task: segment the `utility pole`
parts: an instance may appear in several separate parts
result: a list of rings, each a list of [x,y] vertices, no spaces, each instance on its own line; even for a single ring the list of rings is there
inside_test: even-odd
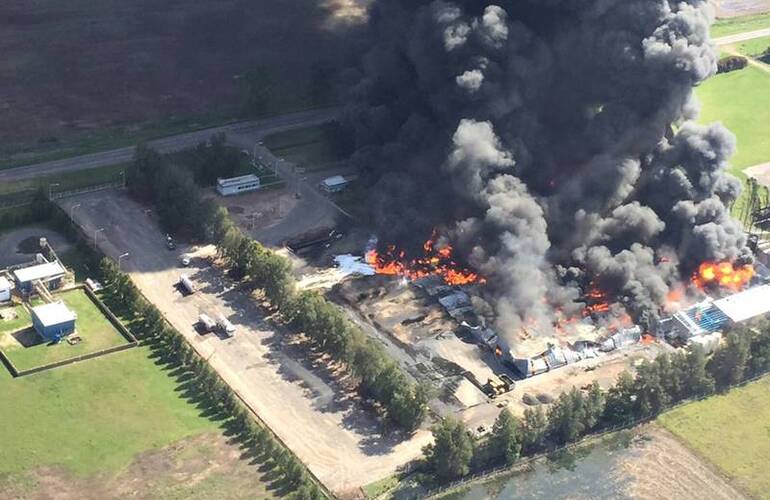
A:
[[[98,243],[97,242],[97,238],[99,233],[105,230],[105,228],[99,228],[94,231],[94,244]]]
[[[124,253],[118,257],[118,269],[120,272],[121,268],[121,263],[122,259],[129,256],[130,254],[131,253],[127,252],[125,253]]]
[[[74,223],[74,211],[81,206],[81,203],[75,203],[77,204],[73,204],[70,209],[70,218],[73,223]]]
[[[49,200],[52,200],[52,189],[53,187],[57,187],[61,185],[60,183],[49,183],[48,188],[48,192],[49,196],[48,197]]]

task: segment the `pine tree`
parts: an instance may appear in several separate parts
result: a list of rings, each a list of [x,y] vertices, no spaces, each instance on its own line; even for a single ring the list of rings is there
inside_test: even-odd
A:
[[[493,449],[494,456],[502,460],[505,464],[509,465],[515,462],[520,456],[522,446],[519,425],[518,421],[507,409],[503,409],[497,418],[493,427],[490,445]]]

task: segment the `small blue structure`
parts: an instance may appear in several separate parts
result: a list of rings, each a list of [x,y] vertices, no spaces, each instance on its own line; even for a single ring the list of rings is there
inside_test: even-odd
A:
[[[77,317],[75,313],[66,307],[63,302],[55,302],[48,304],[42,305],[31,309],[33,326],[38,334],[48,341],[57,342],[66,336],[72,334],[75,330],[75,325]]]
[[[35,282],[43,283],[49,290],[58,289],[66,273],[66,271],[58,261],[54,261],[15,270],[13,274],[17,289],[22,293],[26,295],[32,294],[34,290]]]

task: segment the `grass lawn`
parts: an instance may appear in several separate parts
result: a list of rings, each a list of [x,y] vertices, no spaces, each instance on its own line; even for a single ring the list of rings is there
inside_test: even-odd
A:
[[[658,421],[701,455],[714,463],[747,490],[759,498],[770,498],[770,475],[767,468],[770,457],[770,376],[732,391],[725,395],[716,396],[675,409],[660,416]]]
[[[0,342],[6,355],[11,359],[17,369],[24,370],[119,345],[128,343],[124,338],[89,298],[83,290],[79,289],[54,295],[55,298],[63,300],[66,305],[77,314],[76,333],[83,339],[79,344],[71,345],[64,341],[54,345],[45,342],[30,330],[29,334],[40,342],[30,347],[25,347],[18,343]],[[33,306],[43,302],[33,301]],[[31,327],[31,320],[28,324]]]
[[[0,309],[4,313],[10,312],[11,310],[15,311],[16,319],[8,320],[0,320],[0,336],[17,331],[31,324],[31,319],[27,310],[22,306],[17,306],[13,307],[7,306]],[[0,348],[4,346],[3,338],[0,338]]]
[[[770,161],[770,74],[753,67],[748,67],[742,70],[715,76],[705,82],[696,89],[696,94],[703,105],[699,121],[705,123],[720,121],[737,136],[737,151],[731,162],[733,174],[742,176],[742,170],[748,167]]]
[[[308,171],[321,170],[330,166],[334,163],[343,160],[333,149],[325,135],[323,128],[319,126],[315,126],[282,132],[268,136],[263,141],[264,145],[275,155],[299,166],[304,168]]]
[[[719,20],[714,23],[711,28],[711,34],[712,38],[717,38],[761,29],[770,28],[770,12],[757,15],[739,17]]]
[[[217,424],[201,415],[199,410],[183,398],[176,381],[156,365],[150,357],[150,348],[142,347],[16,379],[5,371],[0,371],[0,401],[14,404],[0,404],[0,474],[17,474],[47,465],[58,465],[81,477],[101,472],[114,473],[127,466],[139,452],[159,448],[186,437],[217,429]]]
[[[750,40],[737,44],[737,50],[742,54],[746,56],[753,57],[763,54],[770,46],[770,36],[766,37],[763,37]]]

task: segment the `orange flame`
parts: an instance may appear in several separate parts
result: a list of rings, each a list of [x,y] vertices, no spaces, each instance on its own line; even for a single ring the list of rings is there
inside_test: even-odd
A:
[[[433,275],[440,276],[448,285],[465,285],[473,283],[485,284],[487,280],[474,272],[457,264],[452,258],[453,248],[449,245],[436,249],[437,234],[435,230],[433,234],[423,245],[424,255],[420,258],[408,260],[403,250],[397,250],[394,245],[387,246],[385,251],[381,253],[374,249],[367,252],[365,258],[366,262],[372,266],[377,274],[400,276],[404,276],[411,280],[415,280]]]
[[[750,281],[754,275],[754,268],[750,265],[739,267],[735,267],[727,260],[722,262],[705,262],[700,265],[698,270],[693,276],[692,281],[698,288],[703,289],[710,286],[718,286],[737,291],[745,287]]]

